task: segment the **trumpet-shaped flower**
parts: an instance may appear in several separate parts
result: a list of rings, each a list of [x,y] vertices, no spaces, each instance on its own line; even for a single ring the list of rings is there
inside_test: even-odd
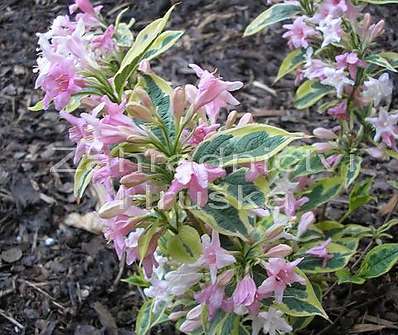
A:
[[[239,281],[232,296],[233,301],[234,305],[234,309],[237,314],[242,314],[246,313],[248,307],[252,305],[255,301],[257,289],[256,285],[254,281],[250,275],[246,275],[241,281]]]
[[[364,86],[365,88],[362,96],[374,102],[374,104],[377,108],[383,100],[390,100],[393,90],[393,84],[389,77],[388,73],[384,73],[377,79],[373,78],[369,78],[369,80],[365,81]]]
[[[328,251],[327,248],[332,241],[330,238],[329,239],[314,247],[308,250],[306,253],[307,254],[315,257],[320,258],[323,260],[323,266],[325,266],[328,261],[333,258],[333,254],[332,256]]]
[[[238,81],[233,82],[223,81],[221,77],[216,77],[215,74],[201,68],[194,64],[189,65],[195,72],[200,79],[199,81],[198,88],[191,85],[187,85],[187,96],[189,101],[194,104],[195,108],[198,109],[204,107],[208,116],[213,124],[216,120],[221,109],[230,106],[239,105],[239,101],[232,96],[230,92],[240,89],[243,85],[243,83]]]
[[[334,117],[335,119],[340,120],[346,120],[348,119],[347,108],[347,100],[344,100],[337,105],[333,107],[328,110],[328,114]]]
[[[252,335],[258,335],[262,329],[264,334],[275,335],[279,334],[290,333],[293,329],[286,320],[282,317],[283,313],[275,308],[270,307],[268,312],[261,312],[256,316],[249,317],[252,321]]]
[[[325,47],[330,44],[340,42],[343,32],[341,25],[342,20],[339,18],[333,19],[333,18],[329,16],[325,18],[325,19],[321,21],[319,25],[318,30],[322,32],[323,36],[322,48]]]
[[[96,36],[91,42],[94,49],[99,49],[103,54],[109,53],[113,51],[115,47],[115,43],[113,40],[113,36],[115,32],[114,26],[110,25],[105,31],[102,35]]]
[[[398,114],[389,114],[386,110],[381,108],[377,117],[370,117],[365,119],[375,127],[375,131],[374,141],[378,142],[381,139],[388,147],[396,149],[396,139],[398,139],[398,128],[397,124],[398,120]]]
[[[200,292],[195,295],[195,299],[200,303],[207,306],[210,319],[214,317],[216,313],[222,306],[224,300],[225,294],[225,288],[217,283],[215,283],[210,285],[205,288]]]
[[[225,176],[226,173],[224,169],[216,167],[212,167],[205,164],[200,164],[190,161],[182,161],[176,169],[175,177],[168,191],[165,193],[160,202],[160,206],[163,208],[170,208],[178,193],[187,188],[190,199],[200,207],[205,206],[208,200],[208,187],[210,183],[221,177]]]
[[[343,69],[340,69],[326,68],[323,73],[325,77],[325,78],[321,80],[322,84],[331,86],[335,88],[336,89],[337,97],[340,98],[342,97],[344,88],[348,85],[352,86],[355,82],[347,77]]]
[[[220,124],[216,124],[208,125],[204,123],[196,127],[188,141],[189,144],[193,145],[197,145],[201,143],[204,139],[214,133],[220,126]]]
[[[220,243],[219,234],[213,229],[211,241],[209,235],[203,235],[202,237],[203,255],[198,259],[198,264],[205,265],[209,267],[212,283],[216,283],[217,270],[225,267],[234,263],[235,262],[235,258],[222,248]]]
[[[358,57],[357,53],[353,52],[346,52],[346,53],[336,56],[337,68],[340,69],[348,69],[348,70],[350,74],[351,78],[355,80],[358,68],[364,68],[366,67],[366,63],[358,58]]]
[[[103,6],[98,6],[94,7],[91,2],[90,0],[75,0],[75,3],[69,6],[69,11],[71,15],[79,10],[82,12],[76,15],[76,20],[83,20],[87,26],[95,26],[99,25],[99,21],[97,17],[99,13]]]
[[[261,285],[258,289],[258,293],[262,295],[267,296],[273,293],[277,302],[280,303],[282,302],[284,291],[286,287],[296,282],[297,282],[303,285],[305,284],[305,280],[295,272],[296,267],[302,260],[302,258],[289,263],[283,259],[279,258],[271,258],[265,267],[267,272],[268,277]]]
[[[289,30],[283,34],[283,38],[287,38],[289,47],[293,49],[304,47],[302,48],[308,48],[309,44],[309,39],[318,33],[310,26],[306,24],[303,17],[297,17],[293,23],[294,24],[287,24],[282,27]]]
[[[308,229],[315,221],[315,216],[313,212],[310,211],[303,214],[300,219],[298,227],[298,231],[297,236],[300,237],[305,233]]]

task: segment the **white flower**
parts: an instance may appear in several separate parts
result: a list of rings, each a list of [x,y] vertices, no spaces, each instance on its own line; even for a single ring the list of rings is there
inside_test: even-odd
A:
[[[380,111],[378,117],[369,117],[365,119],[375,127],[375,131],[374,141],[378,142],[381,138],[389,147],[395,147],[395,139],[398,139],[398,129],[397,125],[398,119],[398,114],[389,114],[386,109],[380,107]]]
[[[327,17],[321,21],[318,28],[317,29],[323,33],[323,37],[324,39],[322,43],[322,48],[328,45],[336,42],[340,42],[341,38],[343,32],[341,28],[341,18],[339,18],[333,19],[333,18],[329,16]]]
[[[393,84],[389,77],[388,73],[383,73],[378,79],[370,78],[364,83],[365,89],[362,95],[366,98],[373,100],[374,104],[376,107],[380,104],[382,100],[389,100],[392,94],[393,90]]]
[[[268,312],[261,312],[256,316],[252,317],[252,335],[258,335],[262,328],[264,334],[276,335],[293,331],[292,328],[282,316],[283,314],[282,312],[271,307]]]
[[[195,284],[201,279],[201,275],[198,271],[198,267],[193,264],[192,265],[184,264],[177,269],[177,270],[169,272],[165,275],[165,279],[167,282],[167,290],[170,294],[178,296],[182,295],[191,287]]]
[[[322,84],[332,86],[336,88],[338,98],[342,98],[343,90],[345,85],[354,85],[354,81],[349,79],[344,72],[343,68],[338,70],[331,68],[327,68],[325,69],[324,70],[324,74],[325,78],[321,81]]]
[[[161,303],[166,302],[167,305],[171,300],[172,298],[171,296],[167,290],[168,284],[166,280],[161,280],[153,276],[151,279],[151,286],[147,288],[144,289],[144,294],[148,297],[150,297],[154,299],[154,310],[157,311]]]

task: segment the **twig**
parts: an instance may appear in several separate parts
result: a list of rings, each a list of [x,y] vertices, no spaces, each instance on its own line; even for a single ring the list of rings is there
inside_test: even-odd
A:
[[[25,327],[11,316],[6,314],[6,312],[4,310],[0,309],[0,315],[2,316],[13,324],[20,329],[23,330]]]
[[[125,264],[126,260],[126,254],[124,253],[119,263],[119,271],[116,278],[115,279],[110,290],[112,292],[116,290],[118,283],[119,283],[124,271]]]
[[[42,289],[37,286],[36,284],[23,279],[19,279],[17,280],[26,284],[32,288],[36,290],[50,299],[51,302],[56,306],[64,311],[65,311],[66,307],[57,302],[52,296]]]

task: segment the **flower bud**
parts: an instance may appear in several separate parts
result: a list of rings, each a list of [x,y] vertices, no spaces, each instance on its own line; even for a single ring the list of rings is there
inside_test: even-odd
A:
[[[170,314],[168,318],[170,319],[168,320],[174,321],[174,322],[181,318],[182,317],[183,317],[188,313],[185,311],[177,311],[179,312],[174,312]]]
[[[147,180],[148,180],[149,176],[141,172],[133,172],[121,178],[120,181],[121,184],[124,185],[129,188],[136,186],[140,184],[141,184]]]
[[[367,148],[366,151],[367,153],[374,158],[378,159],[382,159],[386,158],[385,152],[377,147]]]
[[[278,224],[272,226],[266,230],[265,235],[267,238],[271,240],[277,237],[281,234],[283,233],[284,229],[284,225]]]
[[[336,143],[324,142],[322,143],[314,143],[313,146],[315,150],[319,153],[323,153],[336,149],[337,147]]]
[[[185,109],[187,104],[185,91],[183,87],[178,87],[174,89],[172,97],[172,102],[174,114],[177,120],[178,120],[184,115]]]
[[[127,142],[135,143],[136,144],[144,144],[149,142],[149,139],[141,135],[137,135],[139,134],[135,135],[129,135],[127,138]]]
[[[131,103],[131,102],[127,104],[126,109],[129,115],[133,117],[144,121],[148,121],[148,122],[152,120],[152,111],[146,107],[137,103]]]
[[[303,214],[300,220],[298,227],[298,234],[297,232],[298,237],[300,237],[308,230],[309,226],[315,222],[315,217],[314,213],[310,211]]]
[[[202,307],[201,305],[197,305],[197,306],[190,310],[186,315],[186,319],[191,320],[198,319],[200,316],[202,311]]]
[[[236,110],[232,110],[234,111],[230,112],[227,118],[226,123],[225,125],[226,129],[232,128],[234,125],[237,119],[238,113]]]
[[[164,154],[160,152],[155,149],[147,149],[144,154],[144,156],[148,159],[150,159],[152,163],[163,163],[167,162],[167,158]]]
[[[101,218],[105,219],[109,219],[114,217],[124,212],[126,207],[125,205],[126,205],[124,201],[122,200],[113,200],[115,201],[110,201],[101,206],[102,207],[98,210],[98,214]]]
[[[292,248],[288,245],[284,244],[280,244],[276,246],[275,246],[268,250],[265,254],[265,256],[272,258],[282,258],[287,256],[291,254],[292,252]]]
[[[181,325],[179,329],[182,333],[186,333],[188,334],[194,331],[200,327],[201,327],[201,321],[199,320],[185,320]]]
[[[377,24],[371,27],[370,32],[370,41],[373,41],[384,33],[385,22],[384,20],[380,20]]]
[[[136,87],[138,88],[135,88],[129,99],[129,102],[137,102],[144,106],[150,110],[154,112],[155,108],[150,97],[146,91],[142,88],[140,87]]]
[[[150,63],[147,59],[143,59],[139,64],[138,70],[146,74],[150,74],[152,71],[150,64]]]
[[[250,123],[253,123],[253,117],[251,113],[245,113],[240,119],[237,125],[237,127],[241,127],[246,125]]]
[[[313,130],[314,137],[315,136],[321,139],[332,140],[337,138],[337,136],[332,130],[320,127]]]
[[[220,286],[227,286],[230,282],[234,275],[234,270],[227,270],[218,276],[217,283]]]

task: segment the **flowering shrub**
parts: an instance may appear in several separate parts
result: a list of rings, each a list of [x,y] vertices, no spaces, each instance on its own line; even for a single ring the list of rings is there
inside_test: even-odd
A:
[[[225,122],[220,121],[220,111],[240,104],[232,94],[244,85],[240,82],[226,81],[216,73],[191,65],[199,80],[197,85],[173,88],[152,70],[149,62],[172,46],[183,33],[179,31],[163,31],[173,8],[134,36],[120,14],[113,25],[108,25],[101,15],[101,7],[93,7],[88,0],[77,0],[70,8],[72,16],[57,17],[48,33],[39,34],[38,86],[46,95],[32,110],[47,109],[51,103],[70,124],[70,140],[76,144],[74,161],[78,165],[75,176],[75,195],[80,199],[90,182],[101,185],[106,193],[106,201],[97,212],[103,223],[105,238],[112,244],[119,258],[129,265],[136,264],[137,271],[126,282],[142,287],[146,298],[137,317],[136,334],[147,334],[153,326],[172,320],[181,332],[191,334],[264,334],[288,333],[306,327],[316,315],[328,319],[321,303],[323,294],[333,282],[359,284],[385,273],[398,261],[398,244],[382,242],[391,237],[387,232],[398,220],[392,220],[377,228],[346,223],[348,215],[375,198],[370,193],[373,180],[360,177],[362,159],[368,153],[379,158],[389,155],[396,157],[397,116],[387,111],[393,86],[387,73],[380,74],[380,68],[394,71],[398,64],[398,53],[371,53],[372,42],[382,33],[383,23],[371,25],[370,16],[344,0],[317,2],[306,1],[275,4],[249,26],[246,33],[253,34],[268,25],[295,16],[294,22],[285,26],[289,46],[294,49],[282,64],[278,78],[297,70],[297,81],[307,79],[297,91],[296,104],[299,109],[311,107],[324,97],[335,96],[320,107],[338,120],[339,125],[332,129],[316,128],[313,135],[323,141],[311,145],[305,144],[311,136],[289,132],[269,125],[254,123],[250,114],[244,114],[237,123],[237,112],[230,112]],[[320,208],[345,191],[349,196],[349,208],[340,221],[326,221],[318,216]],[[357,249],[362,238],[371,241],[364,252]]]

